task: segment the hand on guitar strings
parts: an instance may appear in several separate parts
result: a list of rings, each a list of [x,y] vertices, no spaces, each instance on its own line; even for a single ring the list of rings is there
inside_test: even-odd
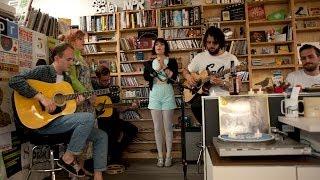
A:
[[[225,81],[220,78],[219,78],[215,76],[211,76],[210,79],[210,83],[217,86],[224,86],[225,85]]]
[[[83,103],[85,99],[86,98],[82,95],[78,95],[76,98],[76,104],[79,105]]]
[[[186,77],[187,82],[186,80],[186,86],[190,88],[196,87],[198,83],[198,81],[195,77],[190,74],[187,74]]]
[[[98,97],[94,94],[89,98],[90,104],[94,104],[97,98]]]
[[[37,93],[39,94],[36,94],[35,98],[40,101],[40,102],[44,107],[47,112],[50,113],[54,112],[57,106],[56,105],[54,101],[53,100],[46,97],[41,93]]]

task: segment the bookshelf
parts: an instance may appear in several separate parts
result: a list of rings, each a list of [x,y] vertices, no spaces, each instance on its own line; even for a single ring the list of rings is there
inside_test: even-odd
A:
[[[155,58],[151,53],[153,34],[167,39],[171,48],[170,56],[177,59],[179,70],[186,68],[192,58],[198,53],[203,51],[202,38],[207,26],[218,26],[227,33],[231,30],[226,40],[226,50],[236,55],[239,60],[247,65],[248,69],[242,73],[243,90],[247,91],[251,88],[258,88],[254,85],[267,77],[273,77],[275,73],[280,73],[285,77],[288,73],[301,68],[298,61],[297,45],[304,42],[320,42],[320,27],[305,27],[305,21],[319,21],[320,14],[295,15],[296,9],[301,6],[306,7],[320,7],[320,2],[316,0],[267,0],[256,2],[240,2],[242,3],[202,4],[193,6],[181,4],[147,10],[117,12],[113,14],[99,14],[89,19],[99,19],[98,16],[113,16],[115,29],[89,30],[87,46],[96,46],[97,52],[88,53],[84,55],[96,64],[116,62],[116,72],[112,73],[115,84],[120,85],[122,101],[129,102],[135,99],[139,99],[143,107],[138,110],[139,115],[128,114],[132,118],[126,119],[139,128],[138,138],[127,150],[124,157],[133,158],[151,158],[156,157],[156,149],[153,134],[153,124],[150,112],[146,107],[148,103],[148,86],[143,78],[143,62]],[[263,6],[265,18],[255,19],[249,18],[251,6]],[[173,155],[180,156],[180,131],[178,126],[174,132],[174,150]],[[281,9],[286,9],[285,18],[274,20],[267,20],[269,14]],[[281,32],[278,36],[269,37],[268,32],[273,30]],[[177,125],[180,114],[178,107],[173,122]],[[185,116],[190,116],[194,119],[191,110],[187,107]],[[92,41],[96,37],[111,37],[111,39]],[[258,36],[263,35],[261,40],[252,39],[255,32]],[[175,87],[177,102],[179,98],[177,87]],[[225,13],[221,11],[229,11],[229,18]],[[281,33],[286,27],[288,32]]]
[[[225,34],[229,34],[226,37],[226,45],[225,50],[232,54],[234,54],[242,64],[248,64],[248,51],[247,47],[248,41],[246,32],[248,31],[246,27],[247,20],[245,17],[245,4],[240,2],[241,3],[230,3],[210,4],[206,4],[202,6],[203,10],[202,15],[204,23],[203,34],[208,27],[213,26],[219,27]],[[249,87],[249,76],[248,72],[244,71],[244,72],[239,73],[241,77],[242,83],[242,91],[248,91]],[[226,11],[228,15],[223,15]]]

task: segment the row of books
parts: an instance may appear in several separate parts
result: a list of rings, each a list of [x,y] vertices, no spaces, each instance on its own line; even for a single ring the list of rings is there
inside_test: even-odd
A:
[[[178,29],[167,29],[163,30],[163,34],[165,39],[169,39],[184,38],[195,38],[200,37],[202,36],[201,29],[202,28],[198,29],[182,28]]]
[[[134,89],[128,90],[123,91],[125,92],[123,93],[125,98],[143,97],[148,97],[149,95],[149,88],[138,88]]]
[[[155,27],[156,25],[156,11],[154,10],[141,10],[143,11],[133,12],[124,11],[120,13],[120,27],[121,29],[136,28],[151,27]]]
[[[202,46],[202,44],[201,40],[194,39],[191,39],[187,40],[169,40],[168,43],[171,50],[186,49],[201,48]]]
[[[87,32],[95,31],[102,32],[106,31],[115,30],[116,28],[116,14],[107,14],[109,15],[101,16],[81,16],[80,19],[80,24],[79,28],[84,31],[89,31]]]
[[[201,25],[201,14],[199,5],[194,7],[187,8],[176,10],[162,10],[160,13],[160,19],[161,27],[171,27],[190,26]]]
[[[241,72],[237,72],[237,76],[239,76],[242,82],[243,81],[249,81],[249,72],[245,71],[239,71]]]
[[[128,38],[121,38],[120,41],[120,46],[121,50],[127,51],[125,50],[132,50],[137,49],[136,42],[137,38],[135,37],[130,37]]]
[[[46,13],[42,13],[40,9],[31,8],[28,14],[27,20],[25,26],[26,24],[26,27],[33,30],[55,38],[58,36],[59,32],[58,30],[59,26],[58,21],[56,18],[49,16],[50,15]]]
[[[130,73],[131,72],[135,72],[136,71],[132,66],[130,63],[122,63],[124,64],[120,64],[121,72]]]
[[[226,50],[230,53],[236,55],[244,55],[248,54],[247,51],[247,41],[243,40],[241,41],[231,41],[230,46],[225,48],[227,49]]]
[[[129,87],[139,86],[139,84],[136,78],[134,77],[122,77],[121,80],[121,86],[131,86]]]
[[[131,110],[129,111],[125,111],[121,113],[120,114],[120,119],[127,120],[137,120],[141,118],[141,116],[137,111]],[[124,101],[126,102],[121,102],[124,103],[129,103],[133,101]]]
[[[97,47],[96,44],[86,44],[88,45],[84,45],[84,50],[85,54],[95,53],[99,52]]]

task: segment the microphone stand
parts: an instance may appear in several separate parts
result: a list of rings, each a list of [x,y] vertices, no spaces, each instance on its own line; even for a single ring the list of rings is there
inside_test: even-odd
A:
[[[184,177],[184,180],[187,180],[187,169],[186,152],[186,146],[185,131],[186,127],[185,126],[185,104],[183,95],[184,85],[183,87],[182,83],[178,82],[178,87],[181,97],[181,106],[180,104],[181,112],[181,141],[182,157],[182,161]]]
[[[170,80],[177,84],[178,86],[179,92],[181,96],[181,106],[180,104],[181,112],[181,140],[182,158],[183,172],[184,176],[184,180],[187,180],[187,169],[186,152],[186,147],[185,130],[185,106],[183,94],[184,89],[184,85],[178,80],[175,80],[171,78],[167,77],[166,76],[166,80]],[[156,77],[157,78],[161,81],[165,81],[162,79],[161,79],[156,71],[152,71],[151,74],[152,77]]]

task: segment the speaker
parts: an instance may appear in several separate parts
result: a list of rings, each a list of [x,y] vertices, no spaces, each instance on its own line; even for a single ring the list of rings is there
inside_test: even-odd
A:
[[[185,137],[186,139],[186,161],[191,162],[196,162],[200,151],[201,149],[201,147],[198,147],[199,143],[202,143],[201,127],[186,127]]]

